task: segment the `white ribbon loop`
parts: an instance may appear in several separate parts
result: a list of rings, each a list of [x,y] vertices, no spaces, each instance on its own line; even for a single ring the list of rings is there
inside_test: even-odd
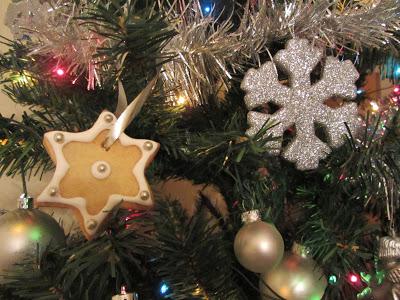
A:
[[[118,101],[115,113],[116,116],[119,117],[127,107],[127,105],[128,107],[126,94],[122,83],[119,79],[118,82]]]
[[[157,81],[157,76],[155,76],[140,93],[126,108],[120,115],[112,128],[109,132],[107,137],[102,146],[107,150],[108,150],[124,131],[140,111],[144,103],[150,95]],[[126,104],[126,96],[121,81],[118,82],[119,89],[118,104],[116,114],[118,113],[118,109],[122,110],[124,100]],[[125,97],[125,99],[121,98]]]

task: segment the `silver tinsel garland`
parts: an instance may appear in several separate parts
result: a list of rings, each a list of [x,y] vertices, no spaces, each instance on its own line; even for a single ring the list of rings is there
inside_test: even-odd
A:
[[[63,68],[65,72],[74,77],[74,81],[79,80],[84,74],[87,78],[87,83],[88,89],[94,89],[96,81],[99,84],[99,71],[97,66],[101,59],[97,56],[97,49],[109,41],[94,32],[89,25],[77,19],[85,10],[91,7],[94,2],[89,0],[81,0],[78,5],[76,1],[60,0],[50,0],[46,1],[36,0],[24,0],[10,4],[7,11],[5,23],[9,27],[15,38],[24,41],[30,51],[30,55],[38,55],[50,57],[58,61],[54,68]]]
[[[204,15],[199,1],[195,0],[186,3],[182,0],[169,1],[159,0],[158,7],[170,22],[170,26],[176,30],[177,34],[167,45],[163,52],[174,55],[175,59],[163,66],[164,85],[167,90],[172,90],[173,97],[181,93],[195,103],[206,101],[209,95],[215,95],[222,90],[226,90],[232,77],[237,73],[243,73],[250,62],[260,66],[259,53],[268,51],[269,44],[277,41],[281,42],[293,38],[305,38],[322,48],[328,47],[339,51],[344,48],[349,48],[357,52],[363,47],[385,48],[394,47],[399,43],[394,34],[400,27],[400,0],[347,1],[329,0],[309,0],[301,1],[293,0],[279,3],[274,0],[259,0],[251,1],[243,7],[240,16],[236,16],[240,25],[233,25],[233,15],[222,18],[217,11],[211,11],[208,15]],[[102,24],[96,24],[95,20],[89,25],[74,18],[85,13],[86,8],[97,1],[91,0],[81,0],[77,5],[75,1],[59,0],[24,0],[11,5],[7,14],[8,24],[17,37],[29,36],[32,54],[50,55],[67,64],[68,72],[78,75],[88,72],[88,87],[93,89],[96,78],[109,76],[109,72],[105,72],[97,68],[99,58],[97,50],[106,43],[113,43],[109,39],[97,35],[93,32],[102,28]]]
[[[256,56],[260,50],[254,43],[243,39],[243,35],[238,31],[232,31],[233,26],[231,18],[222,21],[212,13],[206,17],[203,13],[199,2],[193,1],[186,5],[183,0],[177,0],[170,6],[162,6],[172,26],[178,34],[167,44],[163,51],[174,55],[176,59],[164,65],[163,70],[164,83],[167,90],[177,90],[177,94],[182,94],[189,99],[193,104],[207,101],[208,96],[217,94],[221,90],[226,89],[233,74],[244,70],[244,64],[249,57]]]
[[[232,18],[227,18],[222,22],[218,22],[218,15],[212,13],[207,16],[203,15],[199,2],[193,1],[185,6],[181,0],[177,0],[171,5],[161,5],[176,30],[178,34],[165,49],[176,55],[176,59],[164,66],[164,78],[165,86],[169,89],[178,88],[180,93],[184,93],[191,101],[196,103],[205,101],[210,94],[217,94],[221,86],[226,87],[229,80],[234,74],[243,72],[250,61],[260,66],[259,54],[268,50],[269,44],[278,41],[283,41],[293,38],[305,38],[322,49],[329,47],[339,51],[344,48],[353,50],[357,52],[363,47],[383,48],[392,46],[398,42],[393,33],[400,29],[400,9],[399,0],[386,0],[371,2],[366,5],[359,1],[346,2],[325,0],[287,1],[278,4],[275,0],[262,0],[252,1],[254,5],[247,4],[243,9],[238,28],[233,30]]]
[[[282,5],[273,0],[258,0],[258,10],[249,13],[248,27],[259,36],[264,38],[267,42],[286,40],[294,37],[307,39],[320,46],[338,49],[344,48],[351,49],[357,52],[363,47],[381,48],[399,43],[394,34],[400,27],[400,0],[386,0],[368,1],[369,6],[360,1],[349,1],[327,0],[285,1]]]

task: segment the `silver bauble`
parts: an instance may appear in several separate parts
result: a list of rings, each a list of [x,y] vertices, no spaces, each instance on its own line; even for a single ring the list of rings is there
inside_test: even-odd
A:
[[[274,270],[267,272],[261,276],[260,283],[260,289],[263,300],[267,300],[269,296],[276,298],[272,292],[268,289],[266,285],[274,291],[278,295],[286,300],[318,300],[322,298],[327,286],[327,281],[321,269],[317,265],[313,259],[290,252],[286,252],[282,261]]]
[[[65,245],[65,237],[64,232],[58,223],[49,215],[36,209],[19,209],[0,215],[0,277],[4,275],[6,270],[12,270],[13,264],[20,263],[25,259],[31,257],[34,262],[37,257],[40,258],[49,245],[60,246]]]
[[[238,260],[242,266],[249,270],[257,273],[261,273],[274,268],[274,267],[280,263],[284,253],[284,243],[281,235],[274,225],[269,224],[262,221],[256,221],[245,224],[238,232],[234,241],[234,251]]]
[[[392,289],[391,293],[392,297],[396,300],[400,299],[400,238],[389,236],[381,237],[380,240],[379,255],[382,264],[385,269],[386,273],[386,279],[392,283]]]
[[[395,284],[400,284],[400,238],[387,236],[380,238],[379,256],[385,269],[387,273],[387,279],[391,282]]]

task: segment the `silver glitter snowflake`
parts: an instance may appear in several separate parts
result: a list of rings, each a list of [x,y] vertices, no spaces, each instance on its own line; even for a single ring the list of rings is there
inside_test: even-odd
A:
[[[281,84],[278,80],[277,72],[273,62],[267,62],[258,69],[250,69],[245,76],[241,86],[246,92],[245,102],[249,110],[253,109],[269,102],[276,104],[281,108],[271,115],[254,111],[248,113],[249,128],[247,134],[251,136],[255,135],[268,120],[274,121],[277,125],[266,132],[275,137],[282,137],[284,131],[294,125],[296,129],[296,135],[294,139],[282,152],[283,157],[290,161],[295,163],[297,168],[301,170],[317,169],[320,160],[326,157],[331,152],[330,147],[319,139],[315,134],[315,123],[325,126],[329,146],[336,147],[342,145],[344,141],[343,137],[347,132],[345,122],[349,127],[351,132],[355,132],[358,126],[357,107],[356,103],[346,103],[338,108],[332,108],[326,105],[325,101],[331,97],[354,98],[356,94],[356,87],[353,83],[360,77],[351,61],[340,62],[337,58],[327,57],[322,77],[317,83],[311,85],[310,74],[322,58],[322,51],[311,46],[307,40],[301,39],[292,39],[286,44],[286,49],[278,52],[274,58],[274,62],[285,72],[289,75],[290,87]],[[272,149],[270,153],[279,154],[282,146],[282,138],[269,142],[266,146]]]

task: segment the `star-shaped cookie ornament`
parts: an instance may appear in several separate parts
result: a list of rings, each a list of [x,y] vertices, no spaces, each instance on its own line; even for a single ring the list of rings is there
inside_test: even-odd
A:
[[[144,175],[145,169],[151,162],[159,148],[159,144],[151,140],[133,139],[122,133],[118,140],[107,150],[102,145],[117,119],[111,112],[102,112],[92,128],[84,132],[76,133],[55,131],[46,133],[44,137],[44,146],[56,165],[56,169],[53,177],[49,184],[36,200],[36,206],[42,206],[63,207],[72,208],[78,219],[83,232],[88,239],[95,237],[111,210],[118,204],[125,208],[147,209],[152,207],[153,203],[151,191]]]

